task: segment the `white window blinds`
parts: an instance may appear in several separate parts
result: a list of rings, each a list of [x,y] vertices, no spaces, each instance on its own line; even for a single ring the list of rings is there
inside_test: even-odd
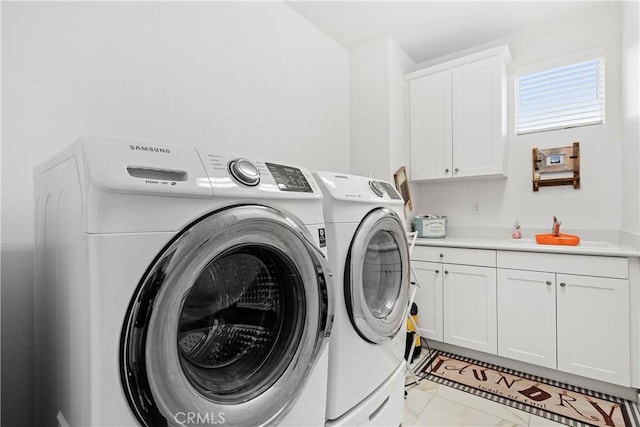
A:
[[[540,72],[521,75],[516,78],[516,134],[521,134],[579,126],[604,123],[605,98],[604,58],[598,58]]]

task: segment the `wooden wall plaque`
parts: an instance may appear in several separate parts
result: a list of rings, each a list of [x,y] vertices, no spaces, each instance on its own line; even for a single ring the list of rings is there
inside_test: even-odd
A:
[[[540,187],[549,186],[572,185],[574,189],[580,189],[580,169],[579,142],[574,142],[572,146],[552,148],[541,150],[537,148],[532,148],[532,175],[533,191],[537,192]],[[543,177],[546,175],[562,173],[563,172],[570,172],[572,176],[560,178]]]

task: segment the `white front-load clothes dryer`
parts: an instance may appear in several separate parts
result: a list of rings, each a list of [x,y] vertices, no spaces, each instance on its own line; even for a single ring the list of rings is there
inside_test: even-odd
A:
[[[328,172],[318,172],[314,175],[324,194],[324,217],[327,229],[328,260],[336,283],[336,309],[331,341],[327,406],[328,425],[400,425],[402,418],[404,399],[406,320],[409,292],[409,256],[406,232],[402,219],[403,201],[397,191],[388,182],[352,175]]]
[[[38,426],[191,426],[324,425],[328,359],[328,342],[333,316],[332,280],[327,267],[321,191],[309,172],[300,167],[219,154],[214,151],[100,137],[86,137],[35,170],[36,250],[35,287],[36,313],[36,410]]]

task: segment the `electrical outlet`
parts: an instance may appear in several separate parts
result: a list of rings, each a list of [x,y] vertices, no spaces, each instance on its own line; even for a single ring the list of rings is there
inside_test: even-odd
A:
[[[476,214],[480,214],[480,202],[478,201],[472,201],[472,213],[478,215]]]

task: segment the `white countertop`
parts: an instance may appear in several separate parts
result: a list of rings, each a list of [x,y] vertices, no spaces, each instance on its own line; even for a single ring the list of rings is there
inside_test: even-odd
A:
[[[509,250],[518,251],[569,254],[591,255],[621,257],[640,257],[640,252],[637,248],[627,247],[613,243],[602,241],[583,241],[577,246],[549,245],[537,244],[534,239],[483,238],[479,237],[447,237],[443,238],[417,238],[415,245],[427,246],[461,248],[474,249]]]

